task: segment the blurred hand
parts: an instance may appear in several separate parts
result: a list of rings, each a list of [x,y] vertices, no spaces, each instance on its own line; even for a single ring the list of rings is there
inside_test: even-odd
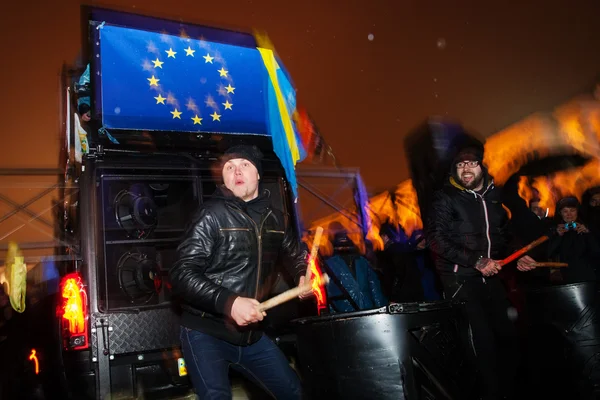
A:
[[[589,230],[585,225],[578,223],[576,228],[575,229],[578,234],[584,233],[588,233],[589,231]]]
[[[486,258],[482,258],[476,263],[475,268],[481,272],[484,277],[492,276],[498,273],[502,268],[498,261],[492,259]]]
[[[237,297],[232,306],[231,312],[231,316],[237,325],[244,326],[261,321],[267,313],[258,311],[258,307],[260,304],[256,299],[244,297]]]
[[[300,298],[298,299],[304,300],[310,298],[314,296],[314,293],[311,286],[307,291],[302,292],[298,297]],[[306,281],[305,276],[301,276],[299,282],[298,287],[303,287]]]
[[[567,233],[567,229],[564,226],[564,224],[559,224],[561,225],[558,225],[556,230],[559,235],[559,236],[563,236],[566,231]]]
[[[529,256],[527,255],[526,255],[522,257],[517,261],[517,268],[519,271],[523,271],[523,272],[531,270],[536,268],[535,263],[537,262]]]

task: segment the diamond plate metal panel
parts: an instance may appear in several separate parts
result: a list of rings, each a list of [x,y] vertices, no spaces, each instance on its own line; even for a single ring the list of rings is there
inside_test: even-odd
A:
[[[116,354],[132,353],[179,346],[180,341],[179,336],[179,317],[169,308],[156,309],[143,311],[138,314],[117,313],[111,314],[93,314],[92,319],[92,328],[101,319],[108,321],[109,327],[108,333],[110,354]],[[98,348],[97,341],[97,334],[92,331],[93,357],[97,357]]]

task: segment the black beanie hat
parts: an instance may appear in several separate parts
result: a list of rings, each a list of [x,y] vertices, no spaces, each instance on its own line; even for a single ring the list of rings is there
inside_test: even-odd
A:
[[[256,146],[244,145],[237,145],[229,148],[224,154],[221,158],[221,170],[225,163],[230,160],[239,158],[241,159],[245,159],[251,162],[256,168],[261,179],[262,177],[262,163],[263,155],[261,151]]]
[[[559,214],[562,209],[566,207],[569,207],[578,208],[580,204],[577,198],[573,196],[568,196],[560,199],[556,204],[556,214]]]
[[[475,147],[467,147],[460,150],[454,158],[453,160],[453,164],[463,161],[479,161],[481,164],[483,161],[483,151]]]

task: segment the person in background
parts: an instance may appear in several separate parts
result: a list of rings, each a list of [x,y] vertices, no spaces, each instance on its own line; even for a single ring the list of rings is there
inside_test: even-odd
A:
[[[326,287],[331,313],[342,312],[349,312],[382,307],[388,304],[387,298],[384,296],[379,279],[366,257],[361,254],[356,246],[348,236],[347,232],[340,223],[332,222],[328,228],[333,246],[333,255],[324,259],[325,267],[328,271],[331,279]]]
[[[580,217],[580,204],[576,197],[569,196],[559,199],[556,205],[555,218],[555,231],[548,244],[548,257],[554,261],[568,263],[569,267],[557,269],[554,273],[562,275],[562,279],[553,279],[554,281],[567,284],[572,283],[596,281],[597,271],[596,265],[599,259],[600,249],[595,238]]]
[[[529,201],[529,209],[541,220],[542,220],[547,217],[548,211],[548,210],[543,209],[540,205],[540,199],[538,198],[534,198]]]
[[[581,212],[581,218],[587,222],[587,227],[595,238],[598,243],[600,243],[600,186],[596,186],[588,189],[582,194],[582,203],[580,208]]]

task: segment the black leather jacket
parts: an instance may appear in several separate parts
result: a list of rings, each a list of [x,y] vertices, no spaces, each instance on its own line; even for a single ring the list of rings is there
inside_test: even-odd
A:
[[[275,270],[277,262],[282,262],[297,283],[306,270],[306,253],[283,213],[270,207],[269,198],[258,224],[250,216],[245,202],[237,198],[225,187],[218,189],[214,196],[200,207],[192,221],[183,241],[177,249],[177,260],[170,271],[173,294],[180,299],[183,308],[182,325],[198,330],[235,344],[250,344],[259,339],[262,334],[256,326],[239,327],[230,319],[231,306],[238,296],[248,297],[263,301],[268,297],[277,274]],[[262,199],[269,194],[266,190],[261,195]]]
[[[466,276],[481,276],[480,272],[473,268],[475,264],[480,257],[499,259],[505,256],[507,249],[508,215],[503,206],[500,192],[492,182],[484,186],[487,188],[480,194],[464,188],[451,177],[444,188],[435,193],[428,221],[427,234],[429,245],[435,257],[436,268],[441,275],[454,274]],[[492,181],[489,177],[485,181]]]

